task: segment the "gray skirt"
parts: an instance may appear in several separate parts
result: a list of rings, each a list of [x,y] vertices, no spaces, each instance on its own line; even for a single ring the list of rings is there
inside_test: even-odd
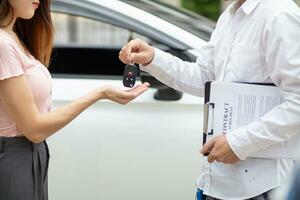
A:
[[[48,147],[46,142],[42,142],[38,144],[35,144],[31,142],[24,137],[18,137],[10,138],[0,137],[0,200],[48,200],[48,178],[47,176],[49,160],[49,152]]]

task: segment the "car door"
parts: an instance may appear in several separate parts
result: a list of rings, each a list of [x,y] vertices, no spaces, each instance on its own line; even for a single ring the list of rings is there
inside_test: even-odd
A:
[[[202,99],[174,91],[173,100],[164,99],[164,95],[160,96],[158,88],[152,88],[143,95],[128,105],[123,106],[107,101],[100,101],[91,107],[71,123],[52,137],[49,141],[51,156],[51,161],[49,173],[49,194],[52,199],[63,200],[67,199],[78,200],[87,199],[91,200],[96,199],[114,200],[121,199],[145,199],[152,200],[179,199],[193,199],[195,191],[195,180],[199,172],[201,158],[198,152],[201,142],[202,112]],[[55,47],[50,68],[53,78],[53,110],[64,105],[87,93],[94,88],[104,85],[114,85],[122,87],[123,64],[118,61],[118,51],[129,40],[137,37],[145,40],[153,45],[170,52],[182,58],[190,61],[194,58],[187,53],[184,48],[179,48],[180,44],[172,44],[172,42],[166,42],[167,37],[165,35],[161,41],[147,31],[142,31],[133,27],[129,29],[131,21],[126,24],[110,17],[115,14],[99,8],[99,13],[93,13],[86,7],[75,1],[53,1],[52,11],[56,34]],[[141,75],[144,79],[149,80],[149,76]],[[98,16],[91,18],[91,14]]]

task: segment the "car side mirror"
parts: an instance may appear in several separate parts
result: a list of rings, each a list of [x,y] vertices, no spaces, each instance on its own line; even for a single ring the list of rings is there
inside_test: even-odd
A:
[[[156,78],[152,76],[148,73],[144,72],[140,72],[141,79],[142,83],[147,82],[150,84],[150,88],[156,88],[157,90],[154,95],[154,99],[162,101],[176,101],[181,99],[183,95],[183,93],[171,88],[157,80]]]

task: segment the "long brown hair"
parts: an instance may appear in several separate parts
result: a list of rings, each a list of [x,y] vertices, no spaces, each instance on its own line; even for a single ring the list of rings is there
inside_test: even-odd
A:
[[[14,30],[24,45],[27,50],[37,59],[46,66],[48,67],[52,50],[53,44],[53,26],[51,17],[50,6],[50,0],[41,0],[38,9],[36,9],[34,16],[30,20],[18,18],[14,25]],[[13,9],[7,0],[0,0],[0,21],[2,21],[9,16],[13,17]],[[10,24],[8,24],[1,26],[6,26]]]

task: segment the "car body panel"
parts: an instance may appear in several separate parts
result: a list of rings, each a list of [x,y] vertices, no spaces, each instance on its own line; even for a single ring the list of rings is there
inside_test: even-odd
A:
[[[196,190],[195,182],[199,171],[202,157],[198,151],[202,142],[202,109],[203,99],[186,94],[178,101],[159,101],[152,98],[157,89],[151,89],[125,107],[106,100],[99,101],[85,111],[68,125],[48,140],[51,152],[51,159],[49,171],[49,195],[51,199],[62,200],[70,199],[75,200],[80,200],[84,199],[93,200],[103,199],[107,200],[128,199],[163,200],[170,199],[175,200],[194,199]],[[191,60],[195,60],[201,47],[206,41],[158,17],[120,1],[110,0],[52,0],[52,11],[85,17],[130,29],[158,41],[169,49],[191,56]],[[104,85],[114,85],[122,88],[122,77],[115,76],[52,74],[53,78],[52,88],[53,110],[70,102],[98,87]],[[83,69],[87,66],[82,65]]]

